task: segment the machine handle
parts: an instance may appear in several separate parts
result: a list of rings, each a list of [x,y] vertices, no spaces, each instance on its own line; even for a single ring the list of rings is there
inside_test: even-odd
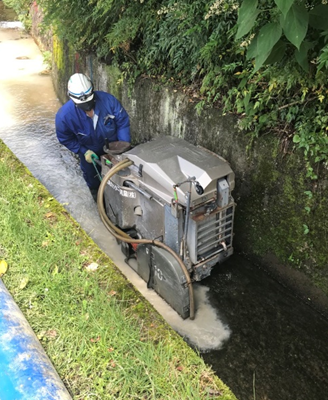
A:
[[[124,184],[126,186],[130,187],[138,192],[144,196],[149,200],[152,200],[153,198],[153,196],[151,194],[140,188],[136,185],[133,183],[129,181],[125,181]]]

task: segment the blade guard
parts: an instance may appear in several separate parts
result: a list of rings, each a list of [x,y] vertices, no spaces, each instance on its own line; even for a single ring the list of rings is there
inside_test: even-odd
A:
[[[137,257],[137,272],[147,283],[147,287],[155,290],[184,320],[190,316],[190,307],[189,291],[186,282],[186,278],[177,260],[166,250],[150,244],[142,244],[137,247],[136,257]]]

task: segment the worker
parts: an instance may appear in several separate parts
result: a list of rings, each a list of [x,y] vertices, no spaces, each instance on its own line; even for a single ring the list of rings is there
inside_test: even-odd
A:
[[[79,73],[75,73],[70,78],[68,82],[68,95],[70,100],[61,107],[57,113],[55,119],[56,131],[58,141],[71,151],[79,156],[80,160],[80,166],[85,180],[95,201],[100,183],[96,169],[98,167],[95,160],[105,153],[104,148],[106,140],[109,142],[118,141],[130,142],[130,123],[128,114],[119,101],[112,95],[106,92],[100,91],[95,91],[92,82],[86,75]]]

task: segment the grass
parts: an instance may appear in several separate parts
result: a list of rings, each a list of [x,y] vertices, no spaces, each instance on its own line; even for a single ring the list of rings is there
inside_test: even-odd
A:
[[[163,319],[122,275],[112,262],[85,233],[65,210],[0,141],[0,179],[1,183],[0,204],[0,260],[5,260],[9,267],[2,279],[35,332],[66,386],[74,399],[148,399],[208,399],[235,400],[236,398],[203,361]],[[89,273],[87,267],[93,263],[99,264],[98,270]]]

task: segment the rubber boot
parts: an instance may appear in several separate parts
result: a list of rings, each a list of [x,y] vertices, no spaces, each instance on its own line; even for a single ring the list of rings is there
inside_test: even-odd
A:
[[[98,189],[90,188],[89,189],[93,198],[96,203],[97,203],[97,197]]]

